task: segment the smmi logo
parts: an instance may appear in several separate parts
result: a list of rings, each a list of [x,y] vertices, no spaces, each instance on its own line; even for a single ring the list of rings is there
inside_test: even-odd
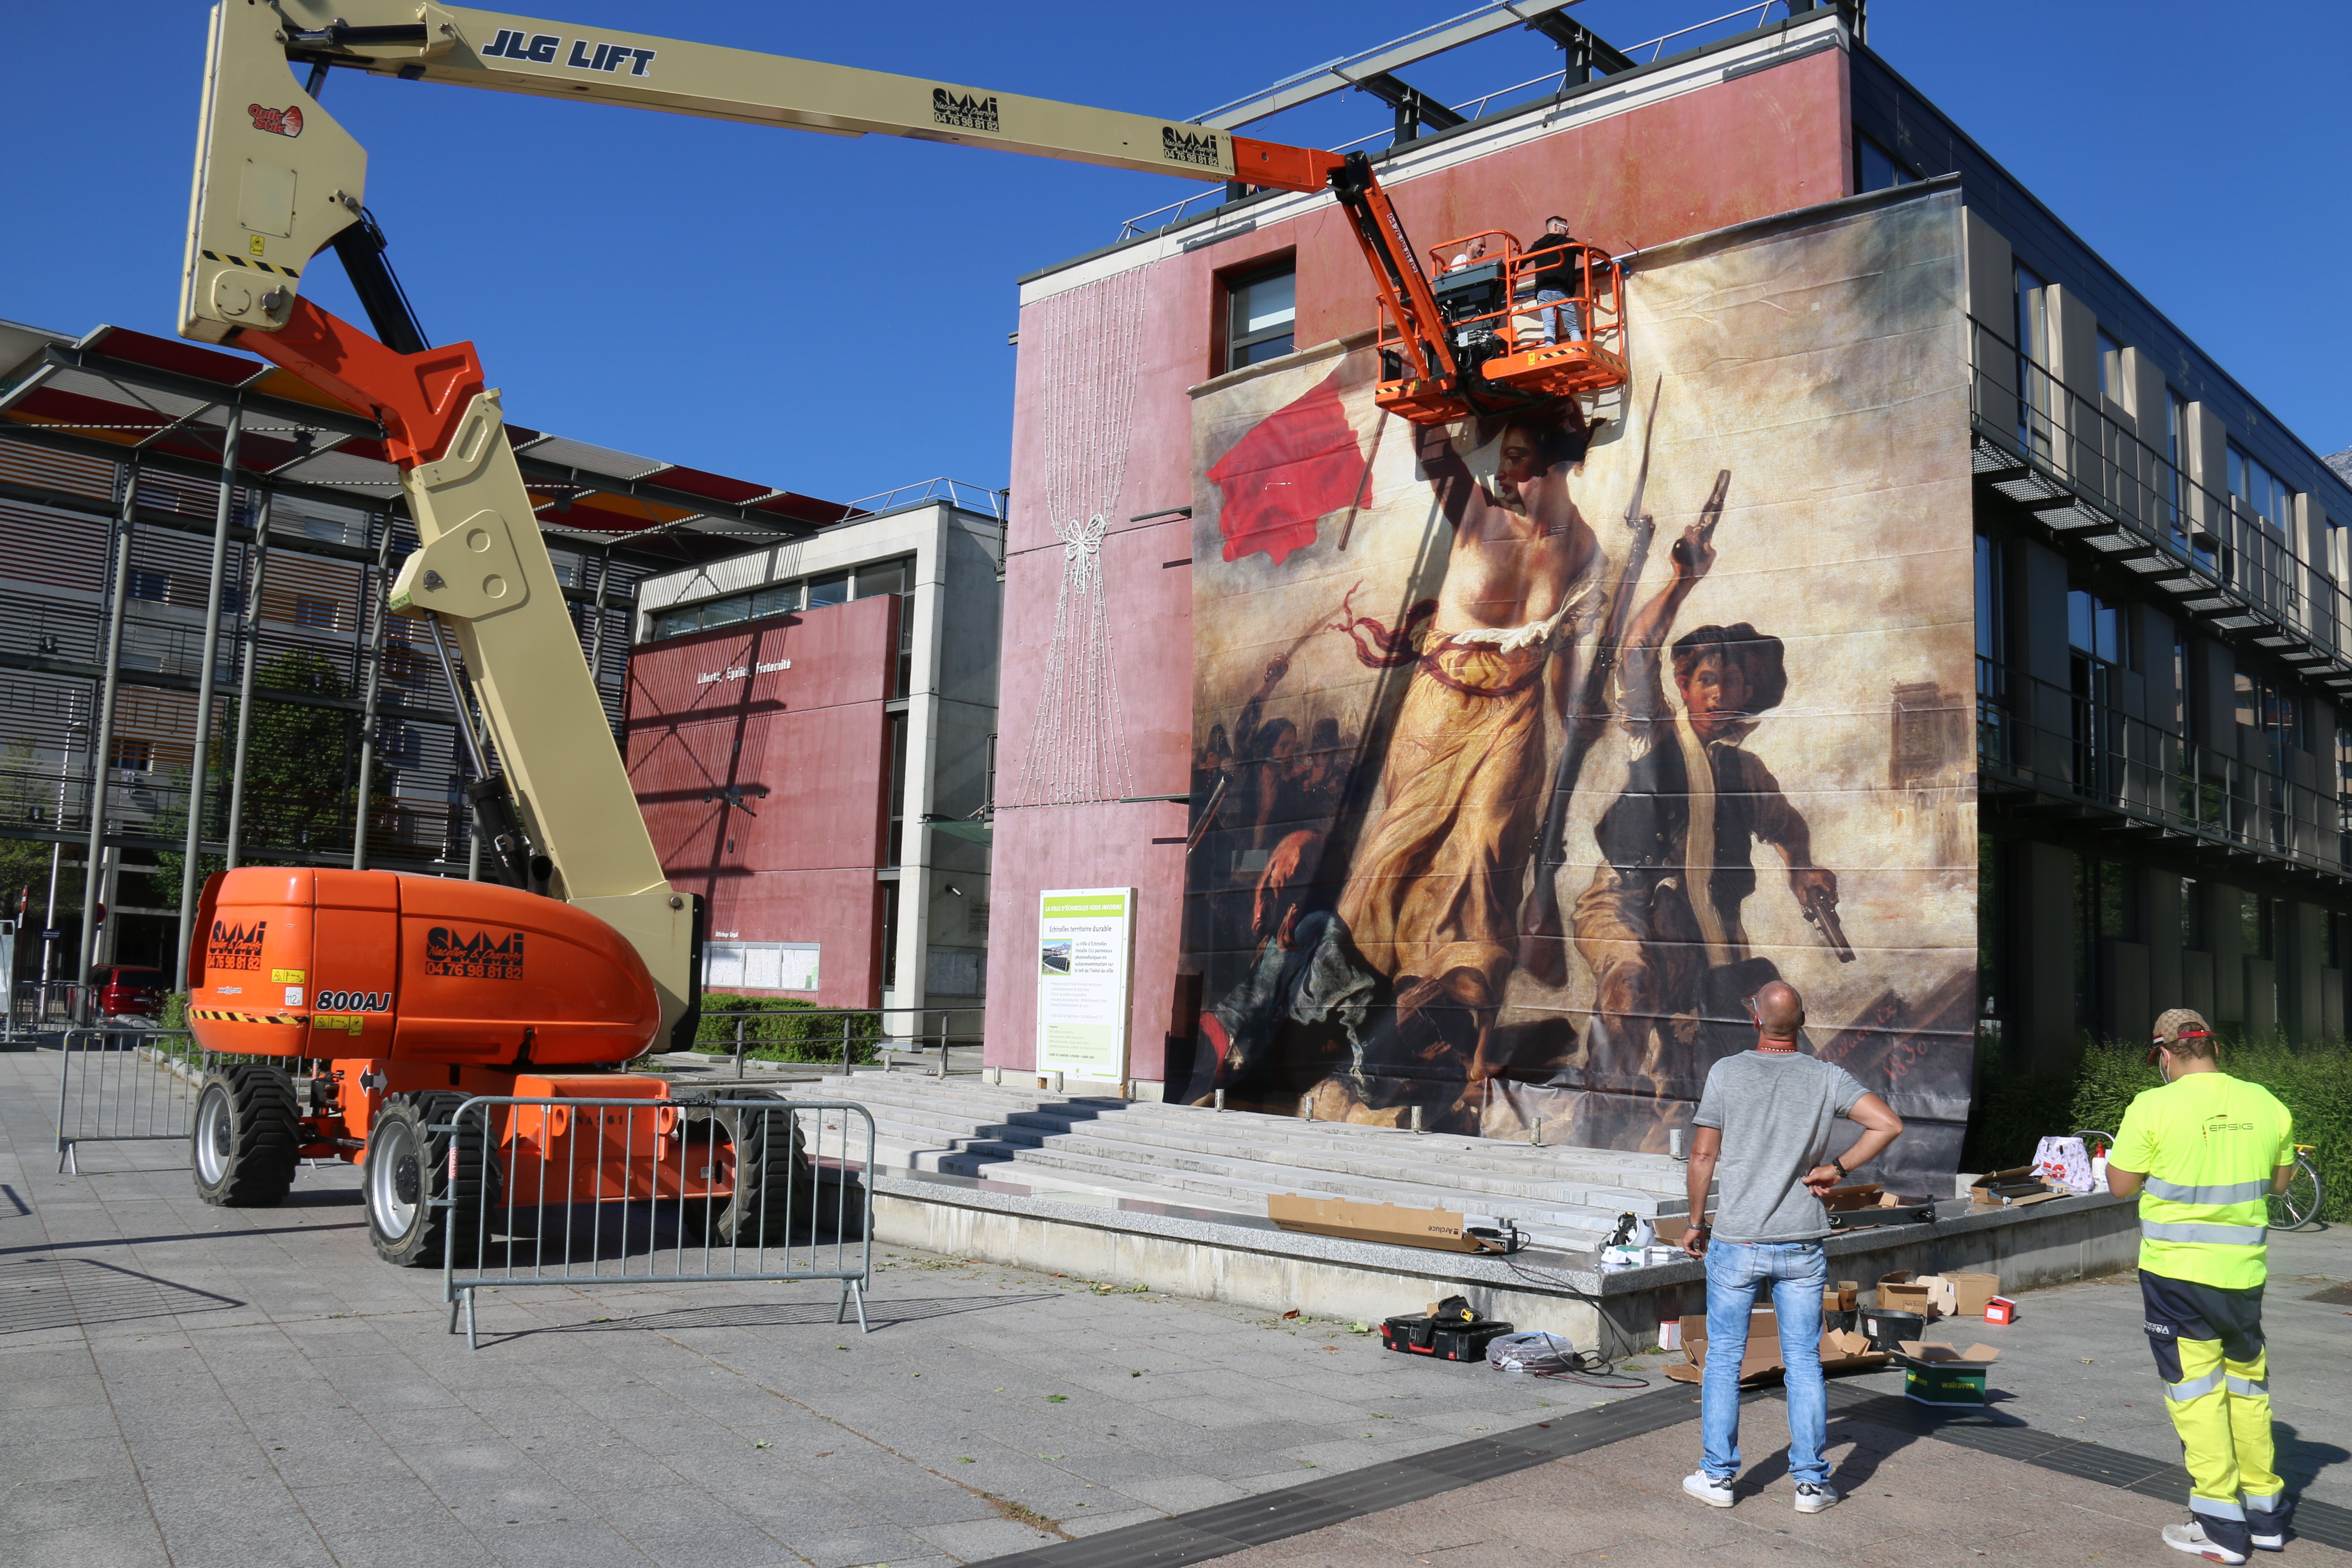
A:
[[[572,40],[562,62],[569,68],[611,74],[627,64],[631,77],[646,77],[657,51],[620,44],[595,42],[584,38]],[[499,29],[490,44],[479,51],[484,57],[556,64],[565,41],[556,35],[530,35],[518,29]]]
[[[292,138],[301,134],[304,120],[298,105],[280,110],[255,103],[248,105],[248,112],[256,130]]]
[[[251,971],[259,967],[267,925],[267,920],[254,923],[250,928],[217,921],[214,923],[207,946],[206,963],[208,969]]]
[[[999,100],[992,95],[982,98],[958,94],[945,88],[934,88],[932,97],[934,123],[956,128],[997,132],[1001,131]]]
[[[524,933],[515,931],[498,941],[487,932],[457,933],[448,928],[434,927],[427,931],[425,958],[426,974],[460,978],[519,980],[524,976]]]
[[[1162,134],[1164,160],[1215,168],[1220,163],[1219,139],[1216,133],[1209,132],[1195,133],[1181,131],[1171,125],[1164,125]]]

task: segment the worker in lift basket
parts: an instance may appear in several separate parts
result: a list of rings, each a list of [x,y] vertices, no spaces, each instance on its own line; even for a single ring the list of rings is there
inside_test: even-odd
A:
[[[2275,1468],[2261,1304],[2266,1275],[2267,1196],[2285,1190],[2294,1172],[2291,1114],[2268,1090],[2221,1072],[2210,1026],[2195,1011],[2175,1008],[2158,1018],[2148,1060],[2159,1068],[2165,1084],[2139,1094],[2126,1111],[2107,1161],[2108,1187],[2119,1197],[2139,1196],[2144,1325],[2165,1386],[2166,1406],[2182,1443],[2192,1484],[2189,1522],[2163,1529],[2164,1542],[2180,1551],[2224,1563],[2244,1563],[2250,1550],[2283,1551],[2290,1506]]]
[[[1689,1224],[1685,1250],[1706,1263],[1708,1332],[1702,1391],[1703,1466],[1684,1480],[1685,1491],[1712,1507],[1733,1507],[1732,1482],[1738,1471],[1739,1373],[1757,1295],[1768,1286],[1780,1339],[1790,1443],[1788,1462],[1798,1513],[1819,1513],[1841,1500],[1828,1479],[1825,1385],[1819,1352],[1827,1266],[1822,1242],[1832,1229],[1821,1197],[1888,1147],[1904,1131],[1896,1113],[1844,1069],[1798,1050],[1805,1013],[1797,990],[1777,979],[1758,989],[1747,1005],[1759,1034],[1755,1049],[1719,1059],[1708,1071],[1696,1113],[1687,1178]],[[1860,1124],[1862,1132],[1839,1157],[1828,1153],[1834,1121],[1842,1117]],[[1717,1207],[1709,1224],[1706,1203],[1722,1162]]]

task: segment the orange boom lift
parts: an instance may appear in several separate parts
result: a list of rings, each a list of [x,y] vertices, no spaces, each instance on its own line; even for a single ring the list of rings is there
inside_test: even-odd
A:
[[[1338,198],[1368,262],[1380,310],[1381,407],[1427,425],[1625,381],[1617,266],[1598,249],[1576,247],[1578,341],[1544,346],[1529,303],[1536,268],[1560,266],[1558,249],[1529,258],[1507,234],[1493,262],[1429,279],[1366,158],[1235,137],[1211,127],[773,56],[404,0],[224,0],[215,7],[181,306],[183,335],[249,349],[382,425],[420,542],[391,589],[391,612],[424,623],[449,682],[457,725],[477,767],[470,805],[504,886],[386,872],[245,867],[208,882],[187,964],[191,1028],[205,1048],[256,1058],[212,1069],[200,1089],[193,1139],[197,1191],[219,1205],[276,1204],[305,1155],[361,1163],[373,1244],[387,1261],[430,1265],[498,1189],[687,1200],[719,1241],[773,1243],[787,1215],[760,1199],[802,1153],[791,1116],[729,1110],[621,1068],[657,1041],[689,1041],[698,1010],[700,908],[667,881],[630,791],[503,426],[501,408],[470,343],[428,347],[382,261],[383,238],[364,212],[365,153],[317,97],[331,68],[847,135],[892,134]],[[644,1100],[644,1110],[589,1111],[576,1145],[573,1117],[522,1105],[453,1133],[451,1112],[467,1095]],[[333,247],[375,328],[364,333],[300,297],[303,275]],[[326,1060],[301,1102],[285,1061]],[[454,643],[483,719],[478,736],[448,649]]]

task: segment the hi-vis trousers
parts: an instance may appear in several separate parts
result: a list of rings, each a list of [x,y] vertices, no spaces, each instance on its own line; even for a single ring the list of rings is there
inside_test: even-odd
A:
[[[2185,1464],[2192,1481],[2191,1508],[2215,1543],[2242,1553],[2251,1550],[2250,1537],[2276,1538],[2284,1530],[2288,1508],[2275,1465],[2265,1346],[2260,1317],[2262,1289],[2227,1289],[2141,1271],[2146,1329],[2162,1380],[2168,1411],[2183,1445]]]

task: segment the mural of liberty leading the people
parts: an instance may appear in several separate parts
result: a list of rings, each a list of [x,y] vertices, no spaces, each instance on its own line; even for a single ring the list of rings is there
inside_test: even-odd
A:
[[[1196,403],[1196,732],[1183,950],[1202,994],[1189,1062],[1171,1058],[1171,1088],[1189,1099],[1341,1120],[1664,1152],[1717,1058],[1753,1043],[1746,999],[1784,976],[1813,1001],[1813,1047],[1948,1135],[1925,1138],[1917,1159],[1951,1167],[1970,1089],[1976,984],[1969,639],[1941,595],[1967,592],[1968,481],[1925,435],[1891,431],[1871,394],[1893,403],[1960,384],[1940,323],[1954,297],[1933,263],[1857,271],[1870,253],[1933,245],[1903,218],[1875,216],[1646,269],[1636,387],[1605,405],[1561,399],[1422,427],[1373,407],[1371,351],[1335,344],[1208,391]],[[1812,276],[1852,279],[1840,310],[1727,313],[1703,307],[1709,289],[1811,288]],[[1812,359],[1784,385],[1759,368],[1795,352]]]

